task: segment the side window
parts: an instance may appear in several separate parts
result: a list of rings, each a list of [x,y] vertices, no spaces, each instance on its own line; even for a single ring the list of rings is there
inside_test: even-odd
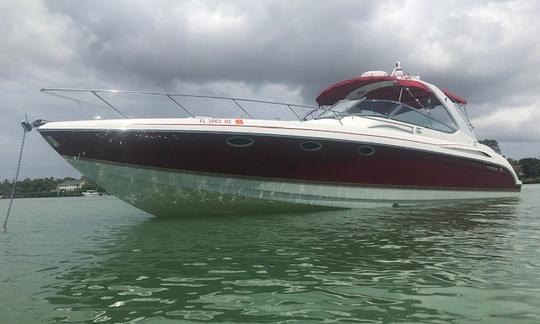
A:
[[[444,125],[443,129],[451,129],[452,131],[457,129],[457,127],[454,121],[449,114],[445,107],[441,104],[440,104],[438,105],[437,105],[427,109],[427,115],[439,123]],[[443,131],[448,131],[436,128],[435,129]]]
[[[458,109],[458,110],[468,126],[471,130],[474,128],[472,123],[469,118],[468,115],[465,105],[457,103],[454,103],[454,104]]]
[[[417,109],[405,106],[401,106],[393,115],[391,118],[396,120],[405,122],[428,128],[447,133],[451,133],[455,131],[456,128],[450,126],[445,123],[440,121],[433,116],[432,112],[425,109]],[[451,125],[455,125],[453,121],[450,116],[444,117],[444,113],[441,119],[447,118],[451,120]],[[447,113],[444,107],[441,107],[443,111],[447,114]]]

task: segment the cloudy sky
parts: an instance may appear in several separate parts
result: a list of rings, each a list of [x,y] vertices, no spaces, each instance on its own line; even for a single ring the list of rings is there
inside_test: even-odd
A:
[[[170,91],[279,100],[313,105],[316,94],[329,84],[358,75],[367,70],[391,70],[396,60],[402,61],[407,71],[443,88],[447,88],[467,99],[478,137],[498,139],[506,155],[515,158],[540,155],[540,1],[525,1],[309,1],[102,1],[54,1],[0,0],[0,179],[13,177],[22,129],[18,123],[27,112],[30,119],[43,118],[51,120],[79,119],[86,117],[74,104],[40,93],[39,89],[45,87],[104,88]],[[21,177],[78,175],[33,131],[28,137]]]

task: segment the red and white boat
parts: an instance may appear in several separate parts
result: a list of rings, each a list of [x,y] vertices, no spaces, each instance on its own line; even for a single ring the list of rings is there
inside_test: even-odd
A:
[[[132,118],[53,122],[44,123],[38,129],[47,142],[75,168],[114,195],[132,205],[157,216],[174,215],[300,210],[319,208],[358,208],[375,205],[399,205],[513,197],[519,194],[521,183],[507,160],[487,146],[478,143],[464,109],[466,101],[417,78],[405,75],[399,64],[390,75],[379,71],[365,72],[362,76],[332,85],[317,97],[318,107],[312,107],[242,99],[209,97],[233,102],[238,108],[236,117],[224,118],[217,112],[214,117],[197,117],[181,103],[181,99],[201,96],[159,93],[123,92],[129,94],[164,97],[190,116],[184,118]],[[298,120],[253,119],[255,112],[247,107],[251,102],[289,109]],[[124,116],[116,107],[104,98],[104,94],[121,92],[100,90],[43,89],[43,91],[71,98],[70,94],[87,92]]]

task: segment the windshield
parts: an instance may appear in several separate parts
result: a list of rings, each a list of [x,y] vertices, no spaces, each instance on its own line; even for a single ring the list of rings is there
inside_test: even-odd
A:
[[[327,118],[340,118],[351,115],[355,116],[387,118],[420,126],[448,133],[455,132],[457,128],[454,122],[442,104],[437,101],[425,101],[425,104],[419,103],[422,108],[415,108],[398,101],[375,99],[361,99],[357,100],[344,100],[339,102],[319,115],[316,119]]]

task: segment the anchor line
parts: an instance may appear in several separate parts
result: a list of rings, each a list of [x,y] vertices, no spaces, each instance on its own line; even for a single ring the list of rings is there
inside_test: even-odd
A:
[[[33,127],[26,121],[25,123],[24,121],[20,123],[23,127],[23,135],[20,149],[15,177],[13,181],[13,184],[11,192],[11,196],[7,211],[3,224],[3,228],[4,234],[7,230],[7,225],[13,203],[17,185],[18,183],[18,179],[22,162],[23,152],[25,143],[26,135]]]

